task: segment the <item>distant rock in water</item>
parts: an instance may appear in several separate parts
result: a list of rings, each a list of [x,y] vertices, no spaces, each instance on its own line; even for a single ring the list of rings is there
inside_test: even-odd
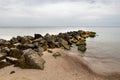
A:
[[[44,65],[45,61],[42,57],[42,53],[43,51],[47,51],[51,53],[52,53],[52,51],[48,49],[61,48],[63,48],[67,50],[70,50],[73,44],[75,44],[78,48],[79,51],[85,52],[87,50],[86,45],[86,39],[89,37],[94,38],[96,35],[96,33],[91,31],[86,31],[81,30],[77,31],[72,31],[64,33],[60,33],[57,35],[51,35],[48,33],[44,36],[43,36],[40,34],[34,34],[34,36],[21,36],[13,37],[12,39],[8,40],[0,39],[0,61],[7,59],[5,60],[10,63],[18,66],[24,68],[29,68],[40,69],[44,69]],[[56,57],[62,55],[59,53],[54,53],[53,56]],[[14,58],[15,60],[12,59]]]

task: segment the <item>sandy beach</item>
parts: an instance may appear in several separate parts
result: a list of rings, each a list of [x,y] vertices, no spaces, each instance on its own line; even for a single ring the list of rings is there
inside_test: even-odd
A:
[[[76,55],[78,54],[74,55],[73,55],[72,51],[68,51],[63,49],[56,49],[52,50],[54,54],[55,51],[56,52],[60,52],[61,54],[62,55],[56,58],[51,55],[53,54],[46,51],[44,52],[42,57],[46,61],[44,70],[30,69],[22,69],[18,67],[14,67],[13,65],[5,67],[1,69],[0,70],[0,80],[119,80],[120,78],[120,76],[103,76],[93,73],[87,66],[83,64],[83,57],[82,59],[83,55],[82,54]],[[12,74],[10,74],[12,70],[13,71],[15,72]]]

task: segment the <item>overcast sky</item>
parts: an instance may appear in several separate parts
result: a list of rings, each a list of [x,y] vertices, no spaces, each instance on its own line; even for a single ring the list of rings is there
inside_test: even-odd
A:
[[[0,26],[120,26],[120,0],[0,0]]]

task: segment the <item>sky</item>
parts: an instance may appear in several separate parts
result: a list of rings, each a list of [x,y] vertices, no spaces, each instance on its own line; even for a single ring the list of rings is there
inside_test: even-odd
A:
[[[120,0],[0,0],[0,26],[120,26]]]

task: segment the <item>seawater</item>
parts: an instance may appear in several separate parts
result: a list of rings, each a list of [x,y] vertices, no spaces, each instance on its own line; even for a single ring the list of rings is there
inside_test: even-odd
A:
[[[87,41],[87,51],[83,54],[85,55],[84,58],[89,64],[89,67],[97,72],[104,73],[110,73],[115,72],[120,73],[120,27],[74,27],[64,26],[60,27],[60,26],[55,27],[50,26],[46,27],[11,27],[3,28],[5,27],[0,28],[0,38],[7,39],[9,40],[10,39],[13,37],[15,37],[19,35],[19,36],[23,36],[28,35],[34,36],[35,33],[38,33],[44,35],[47,33],[52,34],[57,34],[61,32],[75,31],[79,30],[94,31],[98,34],[97,35],[95,38],[88,38]]]

